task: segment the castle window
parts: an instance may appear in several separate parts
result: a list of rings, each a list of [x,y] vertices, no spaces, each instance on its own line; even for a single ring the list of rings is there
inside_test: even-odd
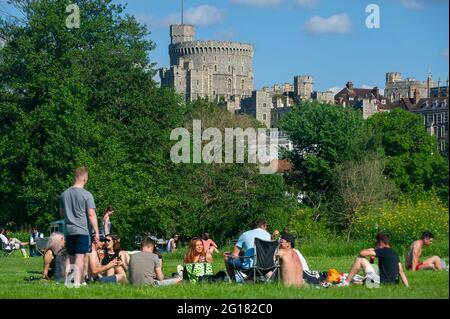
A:
[[[206,66],[204,64],[203,66],[203,71],[207,70],[206,69]]]
[[[197,86],[199,86],[199,80],[195,81],[197,82]]]
[[[228,91],[231,91],[232,84],[232,80],[230,79],[228,79]]]
[[[230,64],[231,60],[231,57],[228,57],[228,61]]]
[[[245,82],[244,78],[241,82],[241,88],[243,91],[245,86]]]
[[[214,56],[214,61],[217,61],[217,56]]]
[[[263,121],[266,121],[266,114],[263,114]],[[264,104],[264,106],[265,106],[265,105]]]
[[[265,103],[263,103],[263,107],[266,108],[267,104]]]
[[[214,66],[214,71],[217,72],[217,65]]]
[[[203,62],[206,62],[206,56],[203,56]]]
[[[231,73],[231,66],[228,66],[228,72]]]

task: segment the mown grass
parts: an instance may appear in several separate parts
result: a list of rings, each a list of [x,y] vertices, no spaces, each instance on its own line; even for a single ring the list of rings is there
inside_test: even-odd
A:
[[[0,258],[0,299],[37,298],[104,299],[208,299],[341,299],[443,299],[449,299],[449,283],[448,272],[406,272],[411,286],[409,290],[401,285],[390,287],[383,287],[376,289],[371,289],[361,286],[322,288],[286,288],[278,284],[251,284],[245,285],[224,283],[218,284],[184,284],[175,286],[155,288],[151,287],[137,287],[129,285],[110,285],[94,284],[78,289],[68,289],[63,285],[52,282],[38,281],[27,282],[24,278],[38,275],[42,268],[42,258],[37,257],[26,259],[20,258],[20,253],[16,252],[14,256]],[[311,269],[322,271],[332,267],[342,272],[348,272],[355,256],[347,254],[339,257],[321,255],[326,249],[321,250],[316,246],[316,256],[307,257],[308,248],[306,244],[304,251]],[[182,260],[183,250],[172,255],[164,254],[164,271],[166,276],[170,276]],[[224,270],[222,259],[221,255],[215,255],[214,271]],[[448,249],[445,260],[448,261]],[[345,246],[345,250],[351,249]]]

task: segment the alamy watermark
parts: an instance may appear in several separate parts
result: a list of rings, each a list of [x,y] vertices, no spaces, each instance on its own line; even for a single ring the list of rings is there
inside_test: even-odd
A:
[[[376,4],[369,4],[366,8],[366,13],[370,13],[367,17],[365,23],[367,28],[370,29],[380,29],[381,27],[381,22],[380,7]]]
[[[273,174],[277,172],[278,158],[278,128],[268,130],[263,128],[256,129],[252,128],[225,128],[223,135],[219,128],[207,128],[202,131],[201,120],[193,120],[192,130],[192,134],[185,128],[176,128],[172,130],[170,137],[170,141],[179,141],[171,147],[170,156],[173,163],[205,163],[209,164],[214,163],[244,163],[246,159],[248,163],[258,164],[260,173],[263,174]],[[208,142],[202,147],[203,142]]]
[[[69,4],[66,8],[66,13],[70,13],[69,14],[66,19],[65,23],[67,28],[70,29],[75,29],[73,28],[79,29],[80,27],[80,9],[78,5],[76,4]]]

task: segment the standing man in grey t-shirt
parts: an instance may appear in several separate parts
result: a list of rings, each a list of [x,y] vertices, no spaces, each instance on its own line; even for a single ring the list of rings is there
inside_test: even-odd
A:
[[[99,234],[97,217],[95,211],[95,202],[92,194],[83,188],[88,180],[88,170],[84,167],[80,167],[75,170],[74,176],[75,180],[73,186],[69,188],[61,194],[60,201],[60,214],[65,217],[66,233],[66,248],[69,256],[69,260],[72,268],[74,264],[76,270],[74,274],[74,287],[80,287],[81,277],[84,272],[84,265],[85,255],[90,252],[91,246],[91,226],[95,233],[94,237],[97,242],[99,239]]]

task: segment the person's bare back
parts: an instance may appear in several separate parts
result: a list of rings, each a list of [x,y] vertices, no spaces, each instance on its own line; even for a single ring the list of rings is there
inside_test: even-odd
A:
[[[414,263],[414,268],[419,262],[419,260],[422,254],[422,247],[421,240],[415,240],[411,245],[408,251],[406,258],[406,268],[408,269],[412,269]]]
[[[292,249],[280,249],[279,254],[281,261],[281,280],[285,286],[301,286],[303,283],[303,271],[301,262],[296,252]]]

